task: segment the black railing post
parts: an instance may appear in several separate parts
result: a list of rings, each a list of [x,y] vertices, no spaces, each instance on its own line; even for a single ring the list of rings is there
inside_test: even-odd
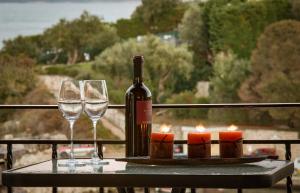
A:
[[[289,161],[291,160],[291,143],[287,143],[289,142],[285,143],[285,159]],[[286,183],[287,193],[292,193],[292,188],[293,184],[292,180],[292,176],[288,176],[286,179]]]
[[[98,155],[100,159],[103,159],[103,147],[102,143],[98,142],[97,143],[98,151]],[[99,187],[99,193],[104,193],[104,187]]]
[[[98,155],[100,159],[103,159],[103,144],[99,142],[97,142],[98,151]]]
[[[57,144],[56,143],[52,143],[52,160],[55,162],[51,162],[56,165],[53,165],[53,168],[56,168],[57,167],[56,163],[57,165],[57,156],[58,158],[57,153]],[[58,192],[57,187],[52,187],[52,193],[57,193]]]
[[[56,143],[52,143],[52,159],[57,159],[58,156],[57,151],[57,144]]]
[[[12,143],[8,143],[7,146],[7,156],[6,154],[7,158],[6,167],[8,169],[12,169],[13,165],[13,154],[12,150],[13,146],[12,148]],[[12,187],[7,187],[7,191],[8,193],[12,193]]]
[[[7,167],[6,165],[7,169],[12,169],[13,165],[13,160],[12,147],[12,143],[8,143],[7,146]]]
[[[104,193],[104,188],[102,187],[99,188],[99,193]]]

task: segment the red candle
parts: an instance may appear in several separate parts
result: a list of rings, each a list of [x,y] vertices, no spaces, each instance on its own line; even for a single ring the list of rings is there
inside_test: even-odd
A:
[[[151,133],[150,148],[150,158],[153,159],[172,159],[173,157],[173,150],[174,138],[174,134],[172,133],[162,132],[159,132],[155,133]]]
[[[242,133],[243,135],[242,131],[221,131],[223,132],[219,132],[219,139],[223,141],[234,141],[242,139]]]
[[[233,129],[238,129],[234,126],[231,126],[229,130],[225,131],[219,132],[219,136],[220,152],[220,157],[225,158],[240,158],[243,154],[243,135],[242,131],[237,131]]]
[[[191,158],[207,158],[211,156],[211,133],[209,132],[195,132],[191,133],[188,133],[188,157]]]

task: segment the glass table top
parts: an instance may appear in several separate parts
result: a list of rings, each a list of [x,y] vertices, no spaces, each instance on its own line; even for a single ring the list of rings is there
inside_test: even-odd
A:
[[[113,159],[107,159],[109,164],[97,167],[87,164],[84,166],[76,167],[75,171],[70,171],[68,167],[62,166],[66,160],[52,160],[24,167],[19,169],[14,169],[7,172],[14,173],[50,173],[54,174],[65,173],[94,174],[142,174],[147,175],[156,174],[179,175],[251,175],[268,174],[275,170],[285,166],[289,162],[285,161],[271,160],[266,160],[258,162],[246,164],[220,165],[201,165],[197,166],[181,165],[173,165],[168,166],[133,164],[125,162],[116,161]],[[85,159],[78,159],[79,162],[89,162]]]
[[[38,187],[121,187],[195,187],[218,188],[257,188],[270,187],[279,181],[288,176],[292,175],[294,169],[293,162],[289,161],[269,160],[265,160],[258,162],[245,164],[209,165],[149,165],[135,164],[117,161],[113,159],[105,159],[109,164],[98,167],[94,167],[88,164],[82,167],[76,167],[75,171],[63,166],[66,160],[52,160],[2,172],[2,181],[5,186]],[[89,162],[85,159],[79,160],[79,162]]]

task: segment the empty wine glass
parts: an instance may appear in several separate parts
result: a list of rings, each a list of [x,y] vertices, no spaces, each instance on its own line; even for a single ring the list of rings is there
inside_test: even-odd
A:
[[[107,164],[107,162],[103,162],[99,157],[97,144],[96,139],[97,141],[97,135],[96,128],[98,120],[105,114],[108,104],[108,96],[106,84],[105,80],[85,80],[84,83],[84,110],[91,120],[93,124],[93,130],[94,146],[94,150],[91,157],[91,163],[94,165],[100,165]]]
[[[75,122],[79,117],[81,113],[83,108],[82,105],[80,89],[79,81],[73,80],[63,80],[61,86],[58,98],[58,104],[59,110],[63,113],[63,117],[68,120],[70,127],[70,157],[65,166],[69,166],[71,168],[75,168],[77,164],[76,165],[76,161],[74,157],[73,140],[73,127]]]

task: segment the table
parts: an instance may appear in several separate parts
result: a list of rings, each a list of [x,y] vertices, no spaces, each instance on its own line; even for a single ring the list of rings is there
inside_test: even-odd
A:
[[[109,164],[99,168],[94,168],[88,165],[83,167],[76,168],[76,171],[70,171],[65,167],[58,167],[57,164],[65,160],[51,160],[35,164],[20,168],[8,170],[2,173],[2,181],[5,186],[20,187],[170,187],[209,188],[264,188],[271,187],[279,181],[293,174],[294,168],[293,162],[289,161],[271,160],[266,160],[254,163],[230,165],[200,166],[164,166],[146,165],[132,164],[124,162],[119,162],[108,158]]]

